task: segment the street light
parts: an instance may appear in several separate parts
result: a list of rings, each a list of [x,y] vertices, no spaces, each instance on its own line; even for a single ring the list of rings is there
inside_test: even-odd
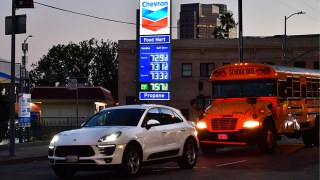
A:
[[[26,53],[28,50],[28,45],[27,41],[29,37],[33,37],[34,36],[30,35],[29,36],[28,35],[22,44],[23,57],[22,58],[22,78],[23,78],[27,78],[26,64],[27,58]],[[21,91],[22,94],[24,92],[22,88]],[[25,83],[24,80],[24,79],[23,80],[23,84]],[[24,88],[24,85],[21,87]]]
[[[287,19],[288,19],[292,16],[297,14],[297,15],[301,14],[305,14],[307,13],[301,11],[299,12],[294,13],[287,17],[286,15],[285,18],[285,25],[284,40],[285,38],[284,43],[284,52],[283,57],[284,55],[284,62],[286,66],[287,64],[287,40],[286,27],[286,23]]]

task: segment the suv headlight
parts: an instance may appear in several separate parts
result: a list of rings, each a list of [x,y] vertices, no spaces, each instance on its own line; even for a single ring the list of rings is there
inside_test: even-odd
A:
[[[58,134],[54,136],[50,142],[50,144],[56,143],[59,139],[59,134]]]
[[[116,132],[115,132],[104,136],[99,139],[98,142],[109,142],[114,141],[119,137],[121,137],[119,136],[123,133],[120,131]]]

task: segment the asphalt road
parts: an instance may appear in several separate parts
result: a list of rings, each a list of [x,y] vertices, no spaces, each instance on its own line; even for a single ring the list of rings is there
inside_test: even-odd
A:
[[[215,153],[211,155],[205,155],[201,152],[199,152],[198,162],[195,168],[191,170],[182,170],[174,163],[167,163],[156,165],[143,167],[141,174],[137,179],[144,179],[161,180],[170,178],[175,180],[184,179],[195,179],[199,180],[220,179],[232,179],[279,180],[299,180],[303,179],[314,180],[319,180],[319,148],[315,147],[305,147],[300,140],[286,138],[278,142],[278,146],[273,154],[260,154],[256,147],[227,147],[220,149]],[[30,179],[45,180],[58,179],[50,168],[47,161],[34,161],[34,162],[5,165],[0,165],[0,176],[2,180]],[[108,171],[98,171],[96,172],[78,172],[74,179],[122,179],[123,177],[118,172]]]

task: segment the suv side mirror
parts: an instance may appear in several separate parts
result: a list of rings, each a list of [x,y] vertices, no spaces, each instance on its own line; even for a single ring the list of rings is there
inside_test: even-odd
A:
[[[147,121],[146,129],[149,130],[151,127],[160,125],[160,122],[159,121],[154,119],[151,119]]]
[[[84,123],[81,123],[80,127],[83,127],[86,122],[82,122]]]

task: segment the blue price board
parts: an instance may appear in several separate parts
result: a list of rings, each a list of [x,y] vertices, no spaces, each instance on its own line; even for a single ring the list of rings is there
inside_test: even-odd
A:
[[[169,82],[170,80],[170,44],[162,44],[160,45],[140,45],[140,72],[139,76],[140,78],[140,82]]]

